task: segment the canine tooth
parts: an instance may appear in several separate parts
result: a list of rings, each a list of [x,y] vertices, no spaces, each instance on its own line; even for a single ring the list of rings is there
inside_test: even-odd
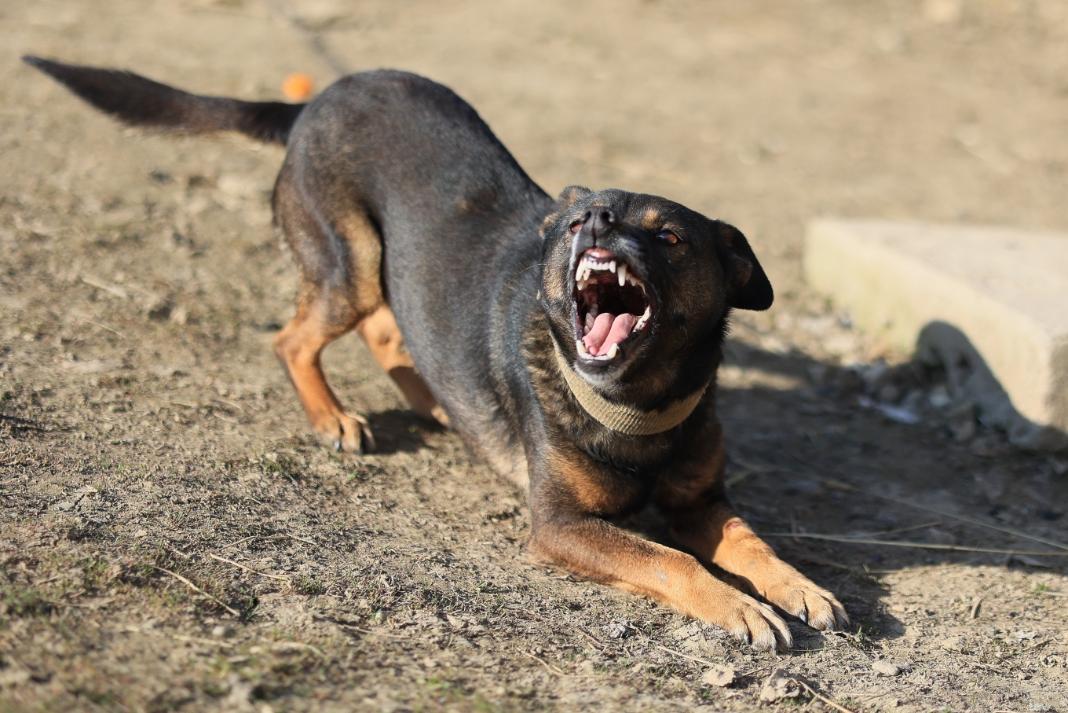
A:
[[[575,340],[577,354],[578,353],[581,355],[589,355],[582,341],[580,340]]]
[[[636,323],[632,331],[637,331],[643,328],[651,315],[651,308],[647,306],[645,310]]]
[[[627,266],[624,264],[620,264],[618,268],[617,276],[618,280],[618,286],[623,287],[627,280]]]
[[[618,344],[613,344],[608,351],[604,356],[607,359],[613,359],[617,354],[619,350]]]

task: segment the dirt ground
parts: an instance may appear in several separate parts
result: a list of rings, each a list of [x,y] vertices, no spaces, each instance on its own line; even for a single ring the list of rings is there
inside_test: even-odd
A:
[[[853,711],[1068,711],[1068,561],[1032,538],[1068,541],[1068,459],[1017,451],[949,396],[933,374],[908,365],[883,375],[878,360],[904,361],[850,325],[800,282],[799,258],[804,223],[819,215],[922,219],[1068,230],[1068,4],[1059,1],[659,1],[427,3],[313,1],[292,12],[279,0],[44,2],[0,4],[0,509],[0,711],[603,710],[792,710],[799,704]],[[533,176],[550,192],[573,182],[662,193],[743,227],[772,278],[780,298],[768,314],[738,316],[721,382],[733,497],[789,561],[838,594],[856,623],[850,632],[821,635],[795,622],[796,651],[758,655],[659,605],[527,564],[522,553],[529,520],[522,496],[468,456],[455,435],[422,428],[353,337],[329,350],[327,368],[344,400],[370,413],[382,449],[366,457],[341,457],[316,445],[269,345],[272,334],[290,315],[295,279],[289,257],[271,228],[267,199],[282,152],[236,139],[174,139],[119,129],[16,60],[28,52],[126,68],[207,93],[273,98],[287,73],[307,70],[322,86],[340,72],[393,65],[444,81],[473,103]],[[778,667],[809,688],[777,701],[760,702],[763,681]],[[864,397],[907,404],[922,420],[904,425],[861,405]],[[929,549],[808,538],[812,534],[924,543]],[[722,687],[703,679],[712,665],[733,666],[734,682]]]

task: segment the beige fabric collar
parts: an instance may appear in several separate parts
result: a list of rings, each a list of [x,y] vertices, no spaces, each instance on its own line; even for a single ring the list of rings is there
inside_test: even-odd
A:
[[[691,395],[670,404],[663,410],[644,411],[633,407],[610,402],[595,391],[592,386],[573,369],[553,340],[554,350],[559,368],[570,390],[584,410],[593,418],[607,428],[628,435],[653,435],[667,431],[679,425],[693,412],[707,389],[707,383]]]

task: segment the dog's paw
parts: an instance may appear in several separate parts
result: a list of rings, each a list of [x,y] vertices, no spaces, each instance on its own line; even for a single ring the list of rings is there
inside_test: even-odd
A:
[[[340,412],[323,419],[315,425],[315,430],[324,444],[336,451],[360,454],[375,450],[375,440],[366,418],[358,414],[351,414]]]
[[[842,629],[849,625],[849,618],[842,604],[828,591],[819,587],[800,574],[795,574],[767,588],[762,595],[766,600],[783,611],[799,619],[815,629],[821,630]]]
[[[740,641],[751,645],[758,650],[788,650],[792,645],[792,637],[784,620],[768,605],[740,592],[731,597],[725,608],[711,617],[702,617],[723,628],[732,636]]]

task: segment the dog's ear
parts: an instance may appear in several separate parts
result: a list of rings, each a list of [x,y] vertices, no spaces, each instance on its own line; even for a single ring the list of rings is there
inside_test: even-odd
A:
[[[577,201],[591,194],[593,191],[587,187],[575,185],[571,185],[564,188],[559,195],[556,200],[553,208],[543,221],[539,230],[539,235],[544,238],[563,213],[573,206]]]
[[[750,247],[744,234],[732,225],[718,221],[714,221],[719,234],[720,253],[728,283],[728,304],[734,308],[750,310],[766,310],[772,305],[774,296],[772,287],[762,267]]]

